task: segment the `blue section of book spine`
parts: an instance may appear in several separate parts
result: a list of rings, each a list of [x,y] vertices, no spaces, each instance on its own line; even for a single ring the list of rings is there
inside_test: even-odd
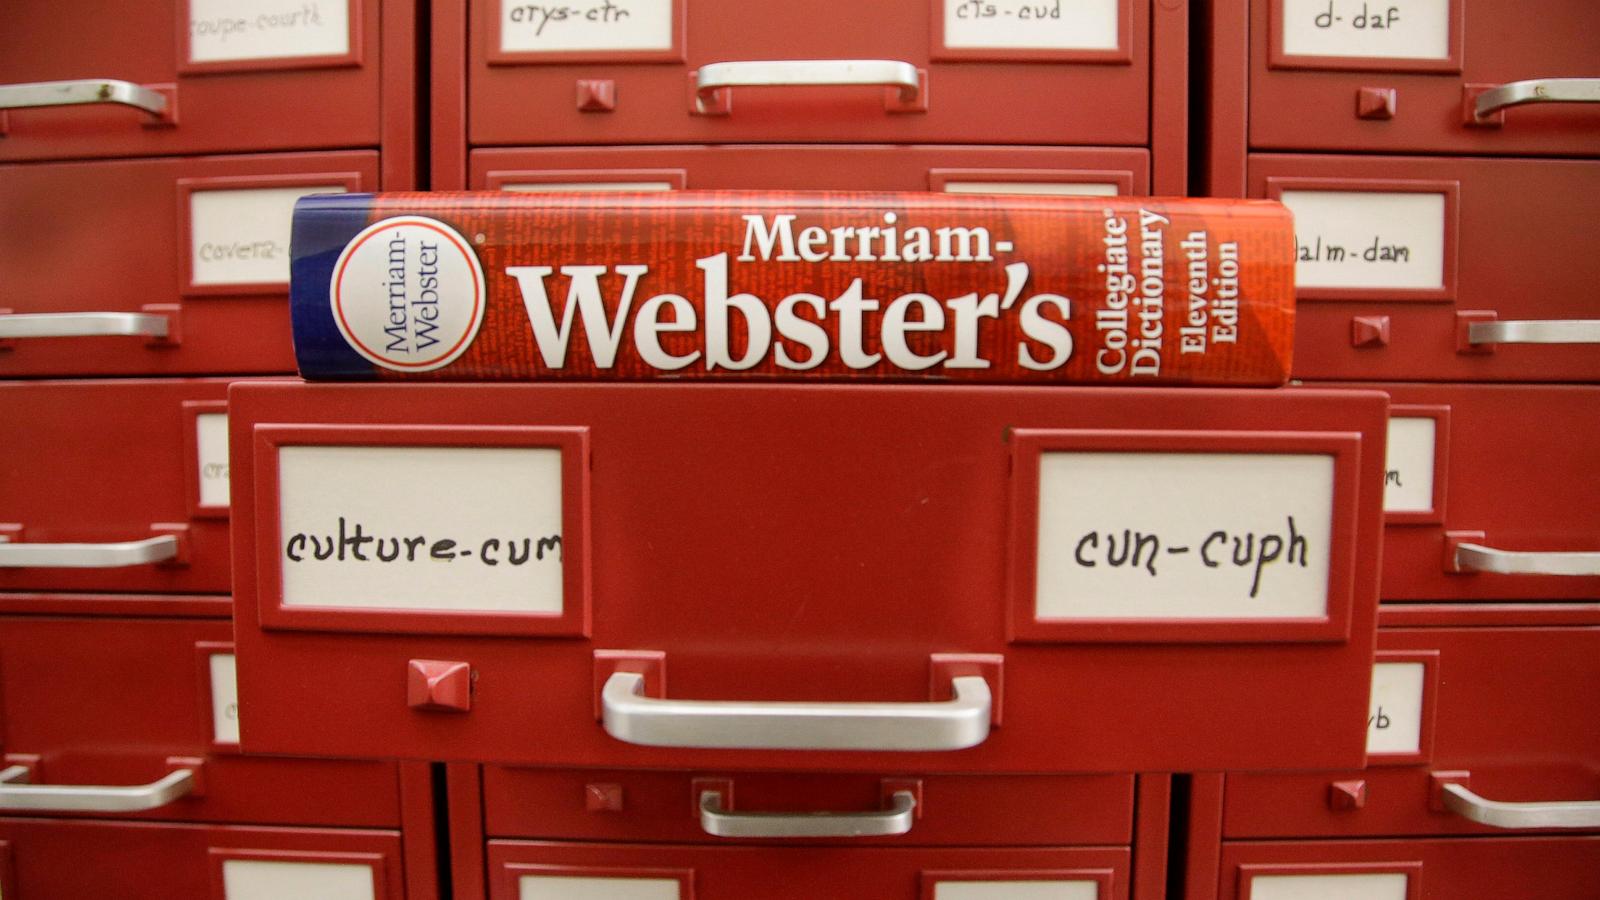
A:
[[[325,194],[300,198],[292,216],[290,306],[294,348],[300,374],[307,379],[369,380],[375,377],[375,366],[352,349],[341,333],[332,313],[329,292],[334,267],[347,244],[367,226],[371,215],[372,194]]]

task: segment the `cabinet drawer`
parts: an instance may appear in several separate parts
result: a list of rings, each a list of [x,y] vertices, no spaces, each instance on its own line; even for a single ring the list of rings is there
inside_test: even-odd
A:
[[[398,776],[395,763],[246,757],[238,753],[238,704],[231,685],[234,671],[231,626],[226,620],[84,618],[0,616],[0,734],[6,765],[30,769],[25,784],[45,789],[16,791],[13,785],[0,785],[0,815],[124,815],[137,818],[181,821],[393,827],[399,822]],[[85,807],[65,809],[59,788],[81,785],[148,786],[185,767],[195,773],[185,784],[153,789],[136,799],[104,794]]]
[[[1587,200],[1600,192],[1600,161],[1467,158],[1329,157],[1254,154],[1249,163],[1249,196],[1282,199],[1296,214],[1298,307],[1295,375],[1307,378],[1484,381],[1593,381],[1600,377],[1600,338],[1589,298],[1600,275],[1600,260],[1583,248],[1579,224],[1591,213]]]
[[[1600,615],[1590,613],[1591,625],[1562,627],[1475,627],[1472,611],[1458,611],[1459,627],[1380,628],[1374,697],[1368,714],[1370,743],[1366,769],[1300,774],[1230,774],[1226,782],[1225,834],[1237,838],[1255,837],[1489,834],[1540,829],[1539,823],[1523,818],[1508,819],[1499,827],[1475,823],[1447,807],[1440,792],[1444,783],[1461,783],[1478,796],[1505,803],[1589,801],[1594,828],[1600,829],[1600,724],[1592,714],[1592,686],[1600,672],[1594,651],[1600,638]]]
[[[14,8],[0,46],[0,135],[0,160],[29,160],[126,157],[319,148],[378,147],[385,136],[385,120],[408,121],[413,111],[411,63],[414,12],[406,4],[387,0],[328,0],[311,4],[274,0],[234,3],[217,0],[137,0],[111,8],[89,0]],[[69,89],[35,84],[79,81]]]
[[[490,900],[536,897],[558,900],[599,897],[633,900],[733,900],[755,896],[780,900],[827,897],[843,900],[978,900],[1028,900],[1044,896],[1078,900],[1125,900],[1129,895],[1130,852],[1126,847],[1001,849],[847,848],[747,848],[625,844],[599,845],[496,841],[487,843]]]
[[[205,898],[209,900],[251,900],[270,897],[315,897],[330,900],[406,900],[406,883],[402,872],[400,836],[392,831],[200,826],[175,824],[43,820],[24,818],[0,818],[0,878],[8,856],[14,883],[3,883],[6,895],[33,900],[78,900],[85,897],[116,897],[131,900],[170,900],[174,898]]]
[[[1276,900],[1280,898],[1361,898],[1365,900],[1422,900],[1426,898],[1537,897],[1541,900],[1588,900],[1600,878],[1600,837],[1543,838],[1229,843],[1222,850],[1221,900]]]
[[[637,0],[571,7],[557,20],[548,7],[506,0],[470,0],[466,76],[468,145],[873,141],[889,143],[952,142],[1126,145],[1147,144],[1152,91],[1183,92],[1186,51],[1181,39],[1161,48],[1162,76],[1152,76],[1155,19],[1184,24],[1188,11],[1140,0],[1046,3],[903,0],[873,4],[831,2],[761,9],[759,16],[731,0]]]
[[[1600,432],[1594,411],[1600,408],[1600,388],[1572,385],[1457,385],[1383,384],[1392,401],[1382,589],[1383,600],[1485,600],[1586,599],[1600,593],[1600,485],[1593,476],[1593,448]]]
[[[1377,554],[1385,398],[1365,392],[696,385],[240,385],[231,395],[233,471],[251,473],[253,488],[234,491],[237,624],[247,750],[342,756],[393,755],[548,766],[977,772],[1124,771],[1306,766],[1313,760],[1360,761],[1377,571],[1354,562]],[[1312,683],[1336,710],[1293,702]],[[329,726],[304,729],[307,714]]]
[[[605,190],[734,189],[741,190],[811,189],[1135,195],[1149,193],[1149,150],[1125,148],[838,145],[774,145],[712,146],[513,148],[472,151],[470,155],[470,188],[478,190]]]
[[[0,304],[0,373],[9,376],[140,375],[292,372],[294,367],[287,307],[290,219],[295,196],[314,192],[376,190],[380,158],[372,151],[38,164],[0,166],[0,268],[0,276],[10,286]],[[107,313],[131,330],[85,333],[81,322],[61,314]]]
[[[50,590],[227,594],[229,586],[228,475],[225,379],[183,380],[34,381],[0,383],[0,435],[11,456],[0,478],[0,591]]]
[[[1585,0],[1548,0],[1512,5],[1451,0],[1398,0],[1382,4],[1348,0],[1249,0],[1251,22],[1249,132],[1253,148],[1278,149],[1574,156],[1600,154],[1600,64],[1591,37],[1600,27],[1600,9]],[[1482,101],[1500,110],[1480,119],[1475,115],[1481,93],[1499,88]],[[1232,0],[1217,15],[1243,16],[1245,0]],[[1549,102],[1567,96],[1589,98],[1582,104]]]
[[[763,817],[744,830],[782,830],[817,813],[841,813],[836,828],[879,827],[894,836],[874,836],[870,842],[915,845],[1063,845],[1128,844],[1132,839],[1134,780],[1132,775],[1075,776],[937,775],[903,778],[880,774],[785,775],[749,772],[701,773],[533,769],[486,766],[483,772],[485,830],[489,836],[600,841],[726,842],[741,838],[738,820],[725,826],[718,815],[702,808],[705,793],[715,793],[714,806],[731,814],[752,813]],[[893,816],[897,791],[911,794],[912,815]],[[769,816],[793,813],[777,822]]]

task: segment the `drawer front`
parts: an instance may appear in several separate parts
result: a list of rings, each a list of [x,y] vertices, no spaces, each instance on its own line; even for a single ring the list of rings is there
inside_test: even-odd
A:
[[[1310,836],[1504,834],[1537,828],[1501,828],[1473,822],[1445,806],[1439,791],[1444,783],[1460,783],[1479,796],[1502,802],[1590,802],[1596,829],[1600,827],[1600,724],[1592,714],[1592,686],[1600,672],[1594,650],[1600,638],[1600,616],[1591,627],[1580,627],[1380,629],[1374,696],[1369,712],[1369,765],[1364,769],[1301,774],[1232,774],[1226,779],[1225,834],[1234,838]]]
[[[133,786],[151,784],[186,766],[199,774],[175,799],[126,816],[162,820],[391,827],[399,822],[398,776],[394,762],[271,759],[241,756],[238,750],[239,707],[233,686],[234,658],[230,624],[220,620],[9,617],[0,618],[0,737],[6,764],[29,768],[28,784],[47,787],[82,785]],[[49,790],[37,798],[10,795],[0,786],[0,815],[35,815],[67,812]],[[100,807],[75,814],[108,815],[115,800],[100,798]]]
[[[1386,520],[1382,589],[1383,600],[1593,599],[1600,590],[1600,486],[1593,474],[1593,443],[1600,435],[1594,411],[1600,408],[1600,388],[1571,385],[1454,385],[1382,384],[1392,401],[1389,459],[1386,469]]]
[[[293,372],[294,361],[287,308],[290,218],[295,196],[313,192],[374,190],[379,186],[377,152],[338,152],[0,166],[0,220],[15,226],[0,231],[0,275],[10,286],[0,304],[0,375],[27,376],[252,373]],[[5,313],[35,315],[98,313],[141,318],[129,332],[83,334],[73,319],[30,321],[6,318]]]
[[[1590,214],[1586,199],[1600,191],[1600,162],[1571,160],[1318,157],[1254,154],[1249,163],[1249,196],[1281,199],[1296,213],[1298,310],[1295,374],[1300,377],[1408,380],[1593,381],[1600,377],[1600,339],[1593,323],[1592,286],[1600,275],[1600,261],[1585,251],[1572,226]],[[1495,332],[1495,322],[1538,322],[1539,335]],[[1577,343],[1533,343],[1534,338]]]
[[[1250,143],[1258,149],[1281,149],[1575,156],[1600,154],[1600,88],[1593,81],[1600,73],[1591,36],[1600,28],[1600,9],[1585,0],[1543,0],[1511,6],[1462,0],[1398,0],[1380,5],[1352,0],[1251,0]],[[1587,103],[1549,102],[1563,96],[1588,97]],[[1486,116],[1478,117],[1479,96],[1498,87],[1483,102]]]
[[[1129,895],[1130,852],[1126,847],[1005,849],[841,848],[771,848],[691,847],[672,845],[597,845],[496,841],[488,842],[489,900],[612,898],[631,900],[736,900],[753,897],[787,900],[822,897],[852,900],[1030,900],[1047,897],[1077,900],[1125,900]]]
[[[1462,900],[1481,897],[1537,897],[1541,900],[1588,900],[1600,878],[1600,837],[1555,838],[1228,843],[1223,846],[1219,900],[1276,900],[1280,898],[1319,900],[1360,897],[1364,900]]]
[[[911,819],[894,821],[895,837],[875,837],[872,842],[914,845],[1065,845],[1126,844],[1132,842],[1133,775],[1080,776],[934,775],[906,778],[877,774],[782,775],[750,772],[700,773],[534,769],[486,766],[483,771],[484,828],[489,836],[599,841],[736,842],[716,815],[701,810],[705,793],[715,793],[717,807],[734,814],[793,814],[778,822],[766,817],[749,825],[758,830],[781,829],[816,812],[845,813],[855,822],[871,817],[873,824],[888,819],[897,792],[910,792],[914,805]]]
[[[90,0],[15,9],[0,48],[0,107],[0,160],[24,160],[130,157],[308,148],[378,147],[385,117],[410,118],[412,108],[405,62],[384,67],[384,37],[391,48],[414,28],[407,5],[386,0],[334,0],[307,5],[279,0],[139,0],[110,9]],[[89,81],[69,88],[29,89],[29,84]]]
[[[469,186],[476,190],[523,190],[528,191],[722,189],[751,190],[807,189],[1137,195],[1149,193],[1150,152],[1132,148],[887,146],[883,145],[777,146],[673,146],[491,149],[471,152]]]
[[[1383,396],[1358,392],[778,386],[546,385],[287,385],[241,386],[231,394],[233,470],[254,476],[254,489],[235,492],[237,634],[249,751],[605,767],[1038,772],[1301,766],[1314,759],[1360,760],[1377,572],[1353,562],[1377,552]],[[1313,682],[1344,717],[1292,701]],[[806,702],[798,735],[772,701]],[[1086,483],[1117,485],[1115,501],[1074,495]],[[1230,510],[1214,519],[1171,518],[1172,507]],[[387,498],[404,483],[427,486],[402,509]],[[1269,462],[1277,483],[1253,481]],[[865,714],[866,730],[836,720]],[[739,719],[729,731],[706,716]],[[330,727],[304,729],[308,713]]]
[[[905,0],[867,5],[837,1],[789,7],[764,7],[758,16],[730,0],[630,0],[593,7],[567,7],[571,14],[557,20],[544,7],[507,0],[471,0],[466,72],[468,144],[477,145],[870,141],[891,143],[946,142],[1137,145],[1148,142],[1152,83],[1152,15],[1181,23],[1188,13],[1143,0],[1103,0],[1072,4]],[[1182,92],[1184,49],[1181,41],[1162,48],[1163,64],[1174,67],[1157,87]],[[787,65],[752,65],[752,61],[787,60]]]
[[[0,433],[11,457],[0,478],[0,591],[48,590],[183,593],[227,593],[229,588],[228,475],[225,379],[194,380],[50,381],[0,383]]]
[[[38,900],[80,900],[87,897],[116,897],[131,900],[171,900],[175,898],[204,898],[208,900],[262,900],[285,897],[315,897],[321,900],[403,900],[406,896],[399,834],[393,831],[296,829],[0,818],[0,861],[9,853],[14,884],[5,884],[6,896]]]

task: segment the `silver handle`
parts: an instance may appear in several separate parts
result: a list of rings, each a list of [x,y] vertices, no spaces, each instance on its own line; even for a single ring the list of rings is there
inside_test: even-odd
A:
[[[1600,552],[1587,551],[1569,552],[1539,552],[1502,550],[1471,543],[1462,543],[1456,546],[1455,565],[1461,571],[1514,575],[1600,576]]]
[[[0,110],[103,104],[115,104],[134,107],[159,118],[167,115],[169,98],[159,92],[135,83],[110,79],[80,79],[72,80],[5,85],[0,85]]]
[[[9,542],[0,537],[0,568],[46,567],[59,568],[115,568],[162,562],[176,558],[179,552],[178,538],[172,535],[160,535],[143,540],[114,543],[41,543]]]
[[[695,112],[710,115],[713,111],[709,103],[717,91],[734,87],[786,86],[883,86],[897,89],[901,106],[915,106],[923,100],[921,73],[914,64],[895,60],[765,60],[710,63],[700,68],[696,74],[694,97]]]
[[[981,744],[990,732],[992,696],[987,682],[981,676],[959,676],[952,679],[953,700],[915,703],[851,702],[766,702],[674,700],[643,697],[644,679],[640,674],[617,671],[608,676],[601,693],[604,729],[615,738],[636,745],[691,748],[826,750],[958,750]]]
[[[1550,78],[1512,82],[1489,89],[1476,97],[1474,108],[1474,115],[1480,119],[1514,106],[1538,103],[1600,103],[1600,78]]]
[[[92,812],[103,813],[135,812],[153,809],[172,803],[195,789],[195,771],[189,768],[180,768],[151,783],[131,786],[59,785],[30,785],[30,771],[24,766],[13,766],[0,771],[0,810]]]
[[[84,312],[79,313],[21,314],[0,314],[0,339],[108,336],[141,336],[155,338],[168,337],[170,323],[167,316],[141,313]]]
[[[1477,823],[1504,829],[1583,828],[1600,827],[1600,801],[1534,802],[1505,802],[1489,800],[1474,793],[1464,785],[1451,783],[1440,787],[1442,803],[1448,810]]]
[[[1600,343],[1600,320],[1499,320],[1483,322],[1473,322],[1468,325],[1468,341],[1473,344],[1520,343],[1525,344],[1579,344]]]
[[[708,834],[721,837],[742,838],[866,837],[907,834],[912,828],[916,803],[911,791],[893,792],[891,808],[885,811],[792,813],[758,812],[732,813],[723,809],[721,792],[703,790],[699,797],[700,826]]]

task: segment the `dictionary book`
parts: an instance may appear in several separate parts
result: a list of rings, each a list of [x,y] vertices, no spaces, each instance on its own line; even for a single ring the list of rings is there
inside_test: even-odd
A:
[[[1293,333],[1294,243],[1291,216],[1280,204],[1265,201],[835,192],[672,192],[664,193],[420,193],[315,195],[298,202],[293,222],[291,308],[298,365],[308,379],[541,380],[752,379],[1273,386],[1288,380]]]

